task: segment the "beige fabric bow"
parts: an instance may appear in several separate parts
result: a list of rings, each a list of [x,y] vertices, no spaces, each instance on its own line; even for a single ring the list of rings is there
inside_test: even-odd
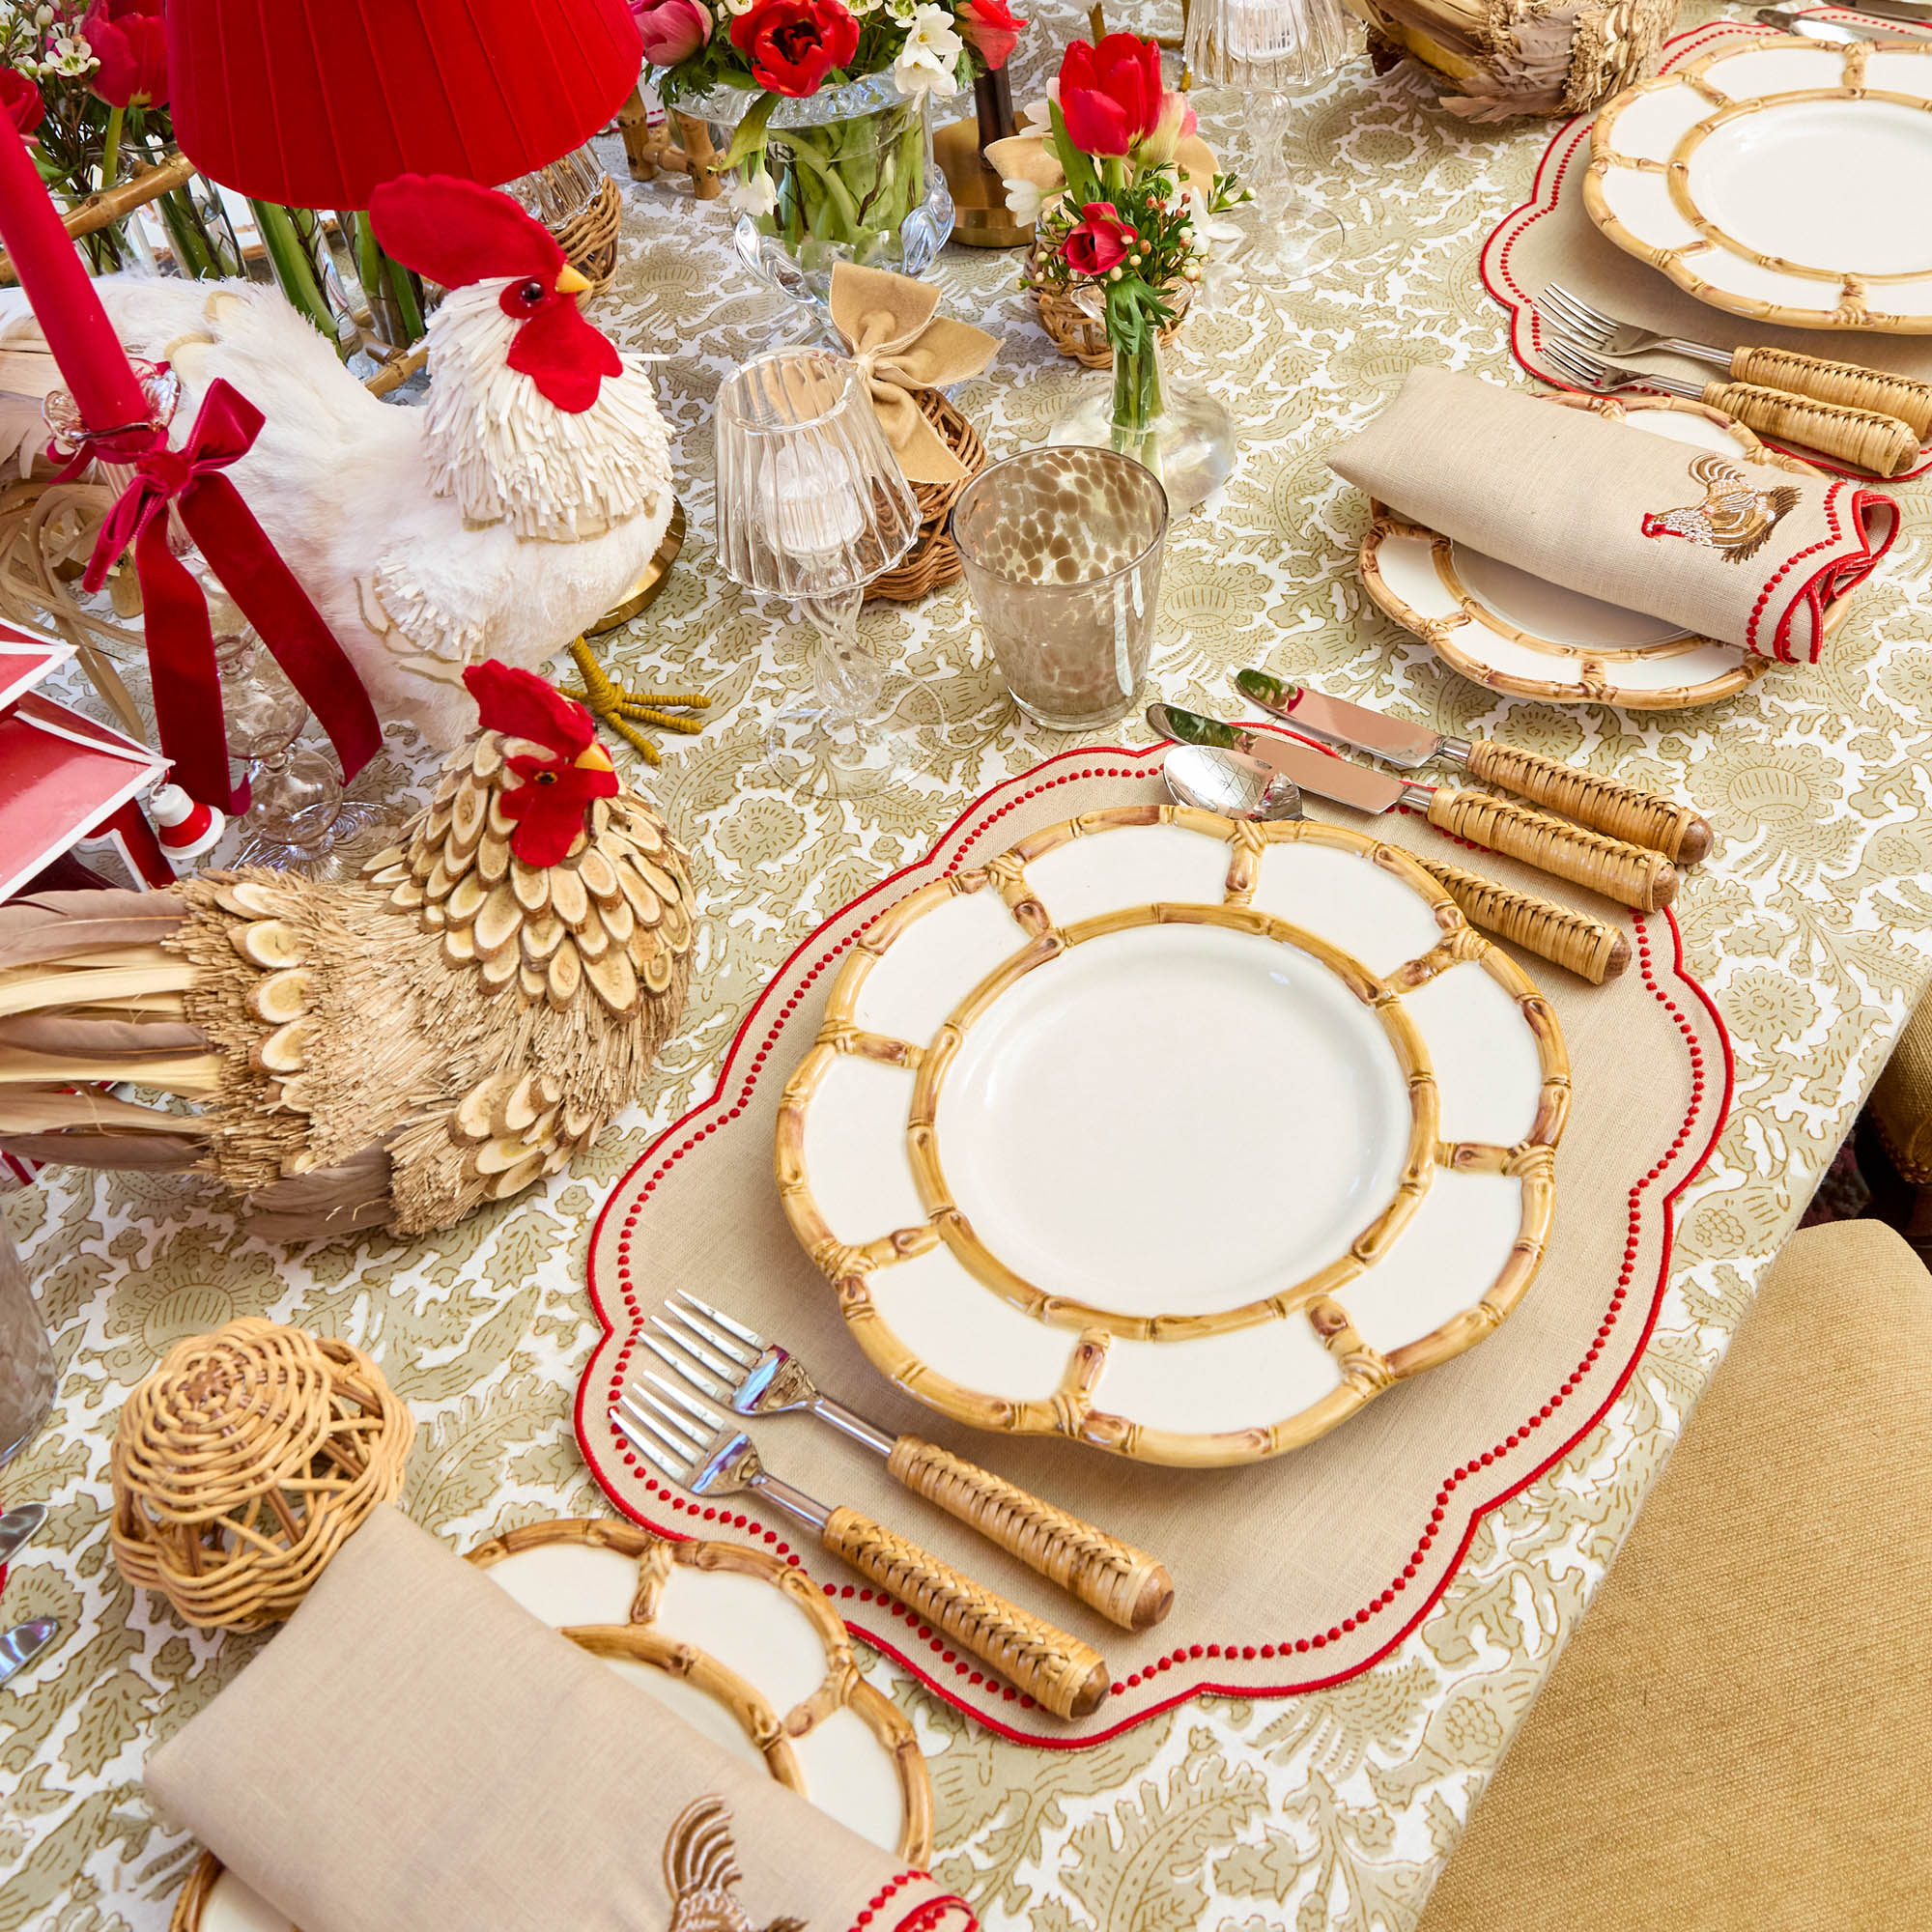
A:
[[[835,267],[830,289],[831,319],[865,378],[888,440],[908,481],[939,484],[958,481],[968,472],[921,411],[913,390],[940,388],[980,373],[997,352],[1001,339],[972,326],[936,315],[940,293],[929,285],[881,270],[841,263]]]

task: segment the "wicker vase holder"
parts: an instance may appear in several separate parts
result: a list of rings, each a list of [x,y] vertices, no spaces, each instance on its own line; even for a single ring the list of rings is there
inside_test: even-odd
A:
[[[585,206],[564,221],[550,225],[550,231],[564,250],[570,264],[591,284],[590,294],[601,293],[613,279],[618,257],[618,242],[622,207],[621,193],[615,182],[607,176],[596,195]]]
[[[971,477],[986,466],[987,450],[974,427],[940,391],[925,388],[918,393],[919,408],[965,468],[966,474],[952,483],[913,482],[911,487],[921,514],[920,536],[901,563],[870,582],[865,591],[866,601],[910,602],[962,576],[962,565],[946,527],[952,504]]]
[[[132,1584],[163,1594],[186,1623],[202,1628],[256,1629],[290,1615],[347,1536],[377,1507],[399,1492],[414,1423],[369,1357],[346,1344],[250,1317],[177,1345],[123,1406],[111,1458],[112,1547],[121,1571]]]
[[[1069,294],[1054,284],[1044,272],[1039,243],[1036,242],[1025,257],[1021,283],[1034,297],[1042,326],[1060,353],[1093,369],[1110,367],[1115,355],[1102,320],[1088,313]],[[1183,281],[1167,293],[1174,319],[1158,335],[1163,346],[1171,342],[1185,322],[1196,285]]]

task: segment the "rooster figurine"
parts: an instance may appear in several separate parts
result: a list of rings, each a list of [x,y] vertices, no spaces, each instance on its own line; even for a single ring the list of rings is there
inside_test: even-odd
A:
[[[257,869],[196,875],[169,894],[49,894],[0,908],[0,1146],[42,1161],[209,1171],[261,1215],[260,1231],[294,1238],[384,1223],[402,1235],[437,1229],[557,1172],[637,1095],[684,1002],[694,931],[686,860],[653,809],[620,783],[584,710],[533,673],[490,663],[466,673],[485,728],[448,759],[433,804],[404,827],[403,843],[368,862],[360,881],[339,887]],[[106,1096],[96,1084],[123,1080],[196,1102],[198,1113],[165,1112]]]
[[[375,190],[369,216],[385,249],[448,290],[428,326],[429,400],[421,409],[384,405],[364,389],[319,333],[271,287],[116,274],[94,283],[128,354],[171,365],[183,384],[177,440],[214,377],[224,377],[269,417],[256,444],[228,473],[356,666],[381,716],[410,720],[439,748],[458,744],[476,724],[462,673],[490,658],[527,668],[542,665],[634,591],[659,549],[674,508],[667,438],[645,364],[621,353],[579,312],[582,281],[553,236],[506,195],[452,177],[404,175]],[[19,291],[0,291],[0,347],[15,353],[40,341]]]
[[[1658,513],[1645,513],[1640,527],[1646,537],[1675,536],[1700,546],[1717,549],[1723,560],[1740,564],[1754,555],[1769,539],[1777,523],[1800,503],[1800,491],[1788,485],[1759,491],[1742,470],[1714,453],[1696,456],[1689,466],[1690,478],[1708,493],[1699,503]]]

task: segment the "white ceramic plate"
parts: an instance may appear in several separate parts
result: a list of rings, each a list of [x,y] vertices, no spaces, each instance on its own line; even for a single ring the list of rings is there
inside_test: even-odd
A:
[[[727,1751],[764,1769],[857,1833],[923,1868],[931,1855],[932,1805],[929,1781],[910,1723],[885,1696],[853,1675],[845,1626],[808,1578],[774,1556],[721,1543],[670,1542],[611,1520],[571,1520],[528,1525],[469,1553],[526,1608],[581,1643]],[[294,1932],[284,1917],[211,1858],[199,1906],[176,1932]],[[673,1672],[666,1658],[673,1645],[682,1653]]]
[[[1782,36],[1724,45],[1618,96],[1597,115],[1584,194],[1588,214],[1617,245],[1661,269],[1687,293],[1728,312],[1793,327],[1932,333],[1932,45],[1850,43],[1840,47]]]
[[[1378,607],[1430,644],[1462,674],[1493,689],[1553,701],[1607,703],[1631,709],[1682,708],[1733,696],[1770,668],[1770,661],[1733,645],[1688,634],[1662,620],[1567,590],[1397,517],[1378,502],[1359,557],[1364,582]],[[1609,398],[1562,393],[1544,398],[1552,405],[1590,410],[1642,431],[1807,474],[1817,473],[1801,461],[1768,448],[1745,426],[1702,404],[1667,398]],[[1827,636],[1841,619],[1848,600],[1840,597],[1824,613]]]
[[[1540,1264],[1553,1198],[1552,1152],[1568,1108],[1567,1062],[1553,1015],[1518,966],[1469,928],[1438,887],[1397,848],[1324,823],[1240,825],[1182,807],[1096,812],[1033,837],[986,867],[922,887],[867,931],[836,982],[818,1039],[788,1084],[779,1119],[776,1170],[788,1214],[871,1359],[912,1393],[957,1419],[996,1430],[1060,1434],[1145,1461],[1205,1465],[1248,1462],[1309,1441],[1399,1379],[1448,1359],[1495,1328]]]

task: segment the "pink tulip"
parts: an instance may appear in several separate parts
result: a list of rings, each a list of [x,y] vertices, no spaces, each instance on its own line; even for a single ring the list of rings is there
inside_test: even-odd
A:
[[[632,5],[633,15],[641,35],[645,63],[656,68],[668,68],[679,64],[709,43],[713,25],[711,11],[699,0],[658,0],[652,5]]]

